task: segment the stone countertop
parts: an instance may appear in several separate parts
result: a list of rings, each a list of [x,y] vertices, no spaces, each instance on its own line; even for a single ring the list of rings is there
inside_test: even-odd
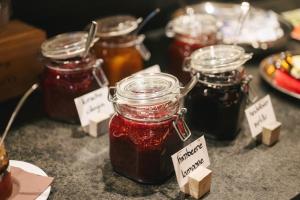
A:
[[[33,109],[40,101],[40,96],[36,95],[26,103],[23,116],[31,119],[21,123],[17,123],[9,134],[6,143],[10,155],[10,159],[27,161],[40,167],[55,178],[49,199],[181,199],[190,198],[179,192],[175,176],[162,185],[154,186],[141,185],[120,176],[112,171],[108,155],[108,138],[107,134],[99,138],[92,138],[84,134],[78,125],[73,125],[57,122],[46,118],[42,112],[37,116],[33,115],[38,109]],[[283,122],[280,141],[271,148],[258,144],[251,139],[249,129],[245,119],[243,123],[243,128],[236,140],[229,142],[221,142],[207,141],[213,176],[211,192],[203,199],[289,199],[297,195],[300,191],[300,131],[299,116],[300,106],[299,101],[282,94],[272,89],[259,78],[257,65],[252,64],[247,66],[248,72],[254,76],[253,83],[260,98],[269,93],[279,122]],[[30,118],[31,114],[35,117]]]
[[[108,138],[107,134],[99,138],[92,138],[83,133],[78,125],[72,125],[54,121],[47,118],[41,108],[41,98],[38,94],[30,98],[22,110],[7,139],[6,144],[11,159],[29,162],[42,168],[50,176],[55,177],[49,199],[142,199],[193,199],[179,192],[175,175],[162,185],[156,186],[138,184],[113,172],[110,164],[108,152]],[[253,84],[259,97],[270,94],[277,119],[282,123],[282,127],[280,141],[272,147],[267,147],[252,140],[246,120],[244,120],[242,130],[236,139],[231,142],[225,142],[207,141],[209,155],[211,162],[210,168],[213,172],[211,192],[202,199],[208,200],[213,199],[291,199],[300,193],[300,125],[299,121],[300,101],[276,91],[266,84],[260,77],[258,73],[258,61],[246,65],[248,73],[254,76]],[[163,65],[164,61],[161,56],[156,56],[160,52],[156,52],[153,60]],[[152,51],[159,50],[158,40],[153,40]],[[293,42],[289,45],[289,49],[297,49],[299,44]],[[2,102],[2,109],[6,104]]]

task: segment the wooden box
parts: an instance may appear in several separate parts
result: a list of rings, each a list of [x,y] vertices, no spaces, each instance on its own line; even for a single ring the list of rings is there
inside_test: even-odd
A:
[[[46,35],[44,31],[26,24],[20,21],[15,20],[8,23],[0,32],[0,101],[6,100],[10,98],[18,96],[22,94],[34,83],[38,81],[38,77],[42,71],[42,65],[38,59],[41,43],[46,39]]]

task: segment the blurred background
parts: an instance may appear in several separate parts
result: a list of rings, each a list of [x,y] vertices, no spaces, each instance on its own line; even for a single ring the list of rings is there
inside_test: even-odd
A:
[[[64,32],[79,30],[83,29],[91,20],[110,15],[121,14],[131,14],[137,17],[143,17],[156,8],[160,8],[161,10],[160,16],[155,18],[145,27],[144,31],[155,28],[164,27],[170,17],[171,13],[176,9],[186,4],[200,3],[200,0],[128,0],[124,1],[116,0],[48,0],[12,0],[12,18],[16,18],[45,30],[49,36]],[[255,6],[262,7],[280,12],[287,10],[293,9],[299,6],[299,0],[289,0],[287,3],[286,0],[252,0],[248,1]],[[237,3],[242,2],[239,0],[226,0],[220,1],[218,2],[230,2]]]

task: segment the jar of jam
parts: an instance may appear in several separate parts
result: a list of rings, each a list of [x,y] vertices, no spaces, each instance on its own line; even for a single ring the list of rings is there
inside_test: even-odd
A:
[[[186,109],[180,107],[180,101],[181,97],[179,83],[178,79],[171,75],[163,73],[154,73],[152,74],[144,74],[134,75],[124,79],[116,84],[115,93],[109,98],[114,104],[116,112],[112,118],[109,125],[110,149],[110,158],[113,169],[122,175],[140,183],[151,184],[156,184],[161,183],[173,174],[173,167],[171,159],[171,155],[181,149],[185,140],[190,136],[190,132],[183,119],[183,115]]]
[[[102,58],[104,62],[103,64],[103,68],[108,78],[110,85],[115,85],[116,82],[126,77],[143,69],[143,59],[147,61],[150,57],[150,52],[146,48],[143,43],[145,36],[143,35],[137,35],[135,31],[142,19],[136,19],[135,17],[127,15],[118,15],[114,16],[107,17],[97,20],[98,26],[98,30],[97,35],[99,38],[98,42],[94,46],[95,51],[98,58]]]
[[[200,48],[207,46],[216,44],[218,41],[218,28],[219,24],[214,16],[206,14],[185,14],[177,17],[170,22],[169,23],[166,28],[166,35],[169,37],[174,38],[171,43],[168,50],[168,57],[169,61],[168,64],[167,71],[177,77],[182,83],[186,83],[190,78],[188,73],[182,70],[182,65],[185,58],[190,56],[193,51]]]
[[[193,76],[197,76],[198,82],[185,99],[185,105],[189,111],[189,114],[186,118],[189,125],[193,133],[198,134],[204,133],[207,138],[222,140],[231,140],[235,138],[239,131],[245,108],[247,95],[249,90],[249,83],[251,79],[251,76],[246,75],[243,64],[253,56],[250,54],[246,54],[243,48],[231,45],[217,45],[199,49],[192,53],[190,57],[185,60],[184,70],[189,72]]]
[[[49,117],[71,123],[80,122],[74,101],[74,98],[78,97],[94,90],[100,87],[108,85],[108,82],[104,73],[101,68],[102,59],[97,59],[91,52],[87,56],[83,56],[85,49],[85,45],[87,37],[87,32],[72,32],[58,35],[44,42],[41,47],[44,58],[43,59],[45,66],[44,72],[42,77],[42,81],[44,105],[45,110]]]
[[[0,147],[0,199],[3,200],[7,199],[11,196],[12,192],[12,186],[13,188],[11,173],[9,169],[9,161],[7,153],[3,144]]]

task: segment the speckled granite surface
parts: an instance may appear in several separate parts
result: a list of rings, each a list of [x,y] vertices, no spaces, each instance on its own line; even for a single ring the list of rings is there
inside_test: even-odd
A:
[[[95,139],[85,135],[77,125],[70,125],[50,120],[42,116],[13,128],[7,139],[7,146],[11,159],[27,161],[40,167],[55,178],[49,199],[180,199],[184,199],[188,197],[180,193],[174,176],[164,184],[159,186],[150,186],[140,185],[120,176],[112,171],[108,155],[108,139],[107,135]],[[289,199],[300,193],[300,113],[300,102],[274,91],[259,78],[256,66],[248,66],[248,72],[254,75],[254,85],[260,97],[269,92],[271,96],[277,119],[283,123],[280,142],[270,148],[252,141],[250,136],[249,129],[245,120],[243,129],[236,140],[230,143],[208,141],[208,148],[213,176],[211,192],[203,199]],[[30,99],[25,107],[34,108]]]

